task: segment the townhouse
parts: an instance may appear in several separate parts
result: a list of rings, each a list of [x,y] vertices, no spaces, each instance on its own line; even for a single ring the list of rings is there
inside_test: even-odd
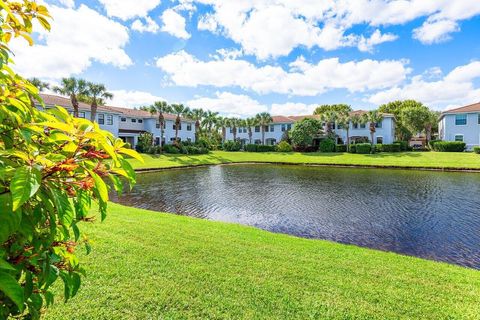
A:
[[[265,144],[270,145],[274,145],[280,142],[285,132],[290,130],[294,127],[295,123],[306,118],[310,118],[319,119],[319,116],[313,115],[305,115],[301,116],[272,116],[272,121],[269,125],[265,126]],[[394,142],[395,138],[395,117],[391,114],[383,114],[383,120],[376,125],[376,131],[374,135],[374,143],[385,144],[390,144]],[[350,123],[348,132],[351,142],[362,141],[370,141],[371,137],[369,127],[369,123],[361,124],[356,124]],[[249,143],[261,144],[262,135],[260,126],[252,127],[252,138],[250,142],[248,132],[248,128],[241,127],[237,129],[236,139],[243,145]],[[347,143],[347,130],[338,126],[333,123],[333,129],[338,138],[338,143],[343,144]],[[227,128],[226,140],[233,140],[233,128]],[[367,111],[360,110],[354,111],[349,115],[361,115],[367,113]]]
[[[473,104],[445,111],[441,115],[439,121],[439,139],[446,141],[460,141],[466,143],[467,150],[471,150],[475,146],[480,146],[480,103]]]
[[[109,131],[115,136],[127,142],[134,148],[138,141],[139,135],[144,132],[148,132],[152,133],[156,145],[160,145],[161,134],[160,125],[158,119],[158,115],[145,111],[119,107],[107,106],[99,106],[97,110],[96,121],[102,129]],[[195,141],[195,130],[194,121],[186,118],[181,118],[181,122],[178,131],[178,139],[181,141]],[[65,108],[70,112],[74,112],[69,98],[54,95],[44,94],[40,94],[43,100],[47,109],[57,105]],[[164,143],[171,143],[175,140],[176,122],[176,115],[170,114],[164,114],[165,121],[164,124]],[[91,114],[91,108],[89,104],[79,102],[79,117],[89,119]]]

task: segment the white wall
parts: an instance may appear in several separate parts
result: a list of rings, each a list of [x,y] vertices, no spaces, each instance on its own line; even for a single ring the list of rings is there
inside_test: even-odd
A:
[[[194,122],[188,121],[181,121],[181,128],[178,132],[178,137],[182,141],[186,141],[190,139],[193,143],[195,140],[195,127]],[[156,137],[161,138],[161,132],[160,128],[157,128],[158,119],[151,118],[149,119],[145,119],[145,126],[144,130],[152,133],[155,139]],[[176,121],[170,120],[165,120],[164,138],[166,143],[172,143],[171,139],[175,137],[175,130],[172,128]],[[188,129],[190,125],[190,131]]]
[[[269,128],[269,132],[265,132],[265,142],[267,145],[267,139],[275,139],[275,144],[279,143],[284,133],[282,130],[282,123],[276,123],[269,126]],[[240,140],[246,140],[246,144],[250,143],[249,138],[248,131],[247,127],[245,133],[242,131],[241,134],[239,128],[237,128],[237,133],[236,137]],[[252,127],[252,143],[255,143],[255,140],[262,140],[261,128],[259,126],[259,132],[255,132],[255,127]],[[233,140],[233,134],[229,128],[227,128],[226,137],[227,140]],[[293,129],[293,123],[290,123],[292,127]],[[270,130],[273,125],[273,131]],[[286,123],[283,124],[286,125]]]
[[[467,145],[467,149],[471,149],[475,146],[480,146],[480,134],[479,113],[467,113],[467,125],[456,125],[455,118],[456,120],[456,114],[446,114],[440,122],[439,124],[440,136],[442,140],[449,141],[455,141],[455,135],[463,135],[463,140]]]

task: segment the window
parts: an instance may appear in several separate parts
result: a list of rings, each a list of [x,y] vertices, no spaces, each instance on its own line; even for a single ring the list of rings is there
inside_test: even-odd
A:
[[[260,126],[255,126],[255,132],[260,132]]]
[[[143,123],[143,119],[138,119],[138,123]]]
[[[136,123],[137,119],[133,119],[132,117],[131,121],[132,123]]]
[[[464,140],[464,136],[460,134],[456,135],[455,136],[455,141],[459,142],[463,142]]]
[[[337,129],[336,128],[336,126],[335,122],[332,122],[331,125],[333,130]]]
[[[361,123],[360,126],[361,129],[365,129],[366,128],[366,124],[365,123]]]
[[[155,140],[155,144],[156,146],[160,145],[160,137],[156,137]]]
[[[230,133],[233,133],[233,128],[231,126],[229,129]]]
[[[353,129],[358,129],[358,123],[353,123],[353,126],[352,124]]]
[[[105,115],[103,114],[98,114],[97,116],[98,120],[98,124],[101,125],[103,125],[105,122]]]
[[[274,125],[270,125],[270,132],[274,132]]]
[[[156,124],[156,128],[159,129],[160,127],[160,123],[157,122]]]
[[[467,125],[467,115],[465,114],[457,114],[455,117],[455,125]]]
[[[292,125],[291,124],[287,124],[287,130],[291,130]]]
[[[382,123],[384,121],[381,121],[381,122],[375,123],[375,127],[378,128],[382,128]]]
[[[261,140],[259,139],[257,139],[253,142],[258,145],[261,144]]]
[[[106,124],[109,125],[113,125],[113,115],[107,115]]]
[[[383,144],[383,137],[380,136],[376,138],[376,143],[379,144]]]
[[[126,117],[121,117],[121,122],[126,122],[127,118],[126,120]]]
[[[176,130],[176,123],[173,123],[173,130]],[[178,127],[178,130],[181,130],[181,122]]]
[[[85,112],[79,112],[79,116],[77,117],[81,118],[85,118]]]
[[[193,124],[189,123],[187,125],[187,131],[192,131],[192,125]]]
[[[339,130],[344,128],[343,127],[341,124],[340,124],[339,123],[337,127]]]
[[[269,132],[269,126],[267,125],[268,126],[264,126],[264,130],[265,132]]]
[[[284,124],[281,125],[281,130],[282,132],[286,131],[286,125]]]
[[[170,137],[170,141],[173,141],[171,142],[175,141],[175,139],[173,136],[171,139]]]
[[[480,124],[480,114],[478,114],[478,124]]]

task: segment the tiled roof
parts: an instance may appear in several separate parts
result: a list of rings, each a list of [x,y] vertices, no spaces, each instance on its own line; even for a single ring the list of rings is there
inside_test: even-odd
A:
[[[349,113],[350,116],[357,115],[362,115],[368,113],[368,111],[364,110],[356,110]],[[389,113],[379,113],[384,117],[394,117],[394,115]]]
[[[290,123],[294,121],[289,117],[283,116],[282,116],[272,116],[272,123]]]
[[[158,114],[152,114],[148,111],[139,110],[135,109],[119,107],[107,106],[104,107],[106,108],[118,112],[128,117],[147,118],[158,118]],[[176,119],[176,114],[164,113],[164,117],[166,120],[170,120],[175,121]],[[193,120],[183,117],[180,118],[184,121],[193,121]]]
[[[73,109],[70,98],[54,95],[41,93],[40,95],[45,105],[50,106],[58,105],[69,109]],[[91,110],[91,106],[87,103],[79,102],[79,110],[84,111],[89,111]],[[118,113],[106,107],[100,106],[97,108],[97,112],[103,112]]]
[[[476,103],[461,107],[444,111],[443,114],[448,113],[457,113],[476,112],[480,112],[480,102]]]

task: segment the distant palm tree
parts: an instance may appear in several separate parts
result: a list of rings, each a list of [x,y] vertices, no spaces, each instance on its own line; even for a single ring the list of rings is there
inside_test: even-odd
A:
[[[212,131],[216,123],[218,115],[218,112],[214,112],[207,110],[209,111],[206,111],[203,123],[206,129],[210,136],[212,135]]]
[[[222,142],[223,144],[226,140],[226,129],[229,125],[229,119],[225,117],[217,117],[216,123],[217,127],[221,129],[222,137]]]
[[[337,119],[337,125],[346,131],[346,137],[347,151],[349,151],[350,147],[350,134],[349,136],[351,117],[347,114],[341,114]]]
[[[429,111],[429,115],[427,120],[425,124],[426,144],[428,147],[428,144],[431,139],[433,128],[436,126],[438,126],[438,120],[440,116],[440,112],[434,111]]]
[[[171,113],[172,111],[172,107],[165,101],[155,101],[154,104],[149,107],[149,110],[151,114],[158,114],[158,119],[160,130],[161,135],[160,140],[160,146],[163,147],[165,122],[164,113]]]
[[[383,115],[377,110],[373,110],[366,113],[363,116],[365,122],[369,122],[369,128],[370,132],[372,149],[371,148],[373,154],[374,152],[374,135],[376,131],[376,127],[378,123],[381,123],[383,119]]]
[[[325,124],[325,131],[329,137],[330,136],[333,134],[333,126],[339,116],[339,113],[334,111],[327,111],[325,112],[320,114],[320,118]]]
[[[183,104],[173,104],[171,105],[173,113],[176,115],[175,126],[175,143],[178,143],[178,131],[181,124],[181,117],[189,114],[190,110],[187,106],[186,108]]]
[[[42,92],[46,89],[49,89],[50,85],[49,83],[41,81],[40,79],[34,77],[27,80],[40,91],[38,92]],[[32,108],[35,108],[35,100],[33,96],[29,96]]]
[[[266,112],[263,112],[256,115],[256,119],[259,125],[261,126],[262,142],[263,146],[265,143],[265,127],[270,124],[273,120],[270,114]]]
[[[247,128],[248,132],[249,139],[249,143],[252,144],[252,139],[253,133],[252,128],[258,125],[258,122],[256,118],[248,118],[244,120],[245,127]]]
[[[205,117],[206,114],[204,110],[200,108],[196,109],[192,109],[189,117],[193,120],[195,120],[195,141],[198,141],[199,135],[200,134],[201,122]]]
[[[69,96],[72,104],[73,109],[73,113],[76,118],[79,114],[79,102],[78,97],[87,95],[87,82],[82,79],[77,79],[73,77],[68,78],[61,78],[61,85],[53,87],[53,91],[60,94],[65,96]]]
[[[87,89],[86,96],[90,99],[91,109],[90,119],[92,122],[95,121],[98,105],[105,105],[105,99],[112,99],[114,95],[107,91],[105,85],[101,84],[96,84],[88,81],[87,85]]]
[[[241,120],[237,118],[230,118],[229,121],[230,126],[232,130],[233,138],[234,141],[236,141],[237,133],[237,129],[240,125],[241,124]]]

